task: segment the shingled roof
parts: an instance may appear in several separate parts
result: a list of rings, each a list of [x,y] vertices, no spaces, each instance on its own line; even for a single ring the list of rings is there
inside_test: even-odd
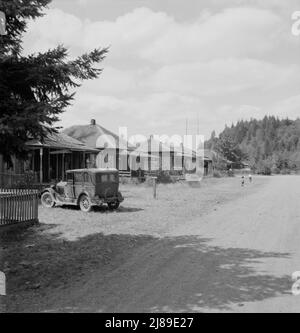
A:
[[[38,148],[38,147],[58,149],[67,149],[73,151],[97,152],[97,150],[87,146],[83,143],[69,136],[64,133],[52,133],[54,134],[49,134],[43,141],[35,139],[29,141],[25,144],[29,147],[34,147]]]
[[[86,125],[77,125],[67,128],[62,132],[81,142],[90,147],[98,149],[111,148],[118,148],[122,149],[133,148],[127,141],[119,137],[119,136],[98,124],[93,119],[90,124]]]

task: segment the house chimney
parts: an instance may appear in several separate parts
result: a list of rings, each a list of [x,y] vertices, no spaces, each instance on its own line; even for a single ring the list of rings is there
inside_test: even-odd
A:
[[[96,124],[96,120],[95,119],[91,119],[91,125],[95,126]]]

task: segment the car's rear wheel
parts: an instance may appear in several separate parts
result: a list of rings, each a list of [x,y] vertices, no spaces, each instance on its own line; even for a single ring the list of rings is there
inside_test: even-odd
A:
[[[83,195],[80,197],[79,204],[81,211],[86,212],[90,212],[92,209],[92,205],[90,199],[87,195]]]
[[[113,203],[108,203],[108,208],[111,210],[115,210],[119,208],[120,204],[119,202],[111,202]]]
[[[43,206],[43,207],[48,208],[53,208],[55,206],[55,202],[53,198],[53,197],[50,192],[44,192],[41,197],[41,202]]]

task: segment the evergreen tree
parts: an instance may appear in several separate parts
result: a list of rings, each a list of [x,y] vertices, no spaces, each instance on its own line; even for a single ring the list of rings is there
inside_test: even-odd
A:
[[[245,152],[244,154],[239,147],[234,141],[230,134],[226,134],[228,133],[221,135],[217,143],[216,148],[217,152],[220,154],[229,161],[236,163],[240,163],[245,156]]]
[[[300,170],[300,119],[293,121],[289,119],[280,120],[272,116],[266,117],[261,120],[252,119],[249,121],[240,121],[234,126],[230,128],[226,127],[218,138],[214,137],[215,146],[218,147],[218,151],[229,160],[235,162],[233,158],[235,155],[240,156],[244,159],[246,153],[248,162],[252,168],[258,172],[268,174],[272,171],[278,173],[287,173],[291,171]]]
[[[74,97],[74,89],[80,86],[79,81],[98,78],[102,70],[95,66],[104,59],[108,49],[96,49],[73,60],[69,60],[67,49],[61,45],[47,52],[26,56],[22,55],[22,36],[26,29],[27,20],[38,18],[43,15],[43,11],[52,0],[0,0],[0,10],[6,14],[7,26],[7,35],[0,36],[0,153],[8,163],[12,160],[10,156],[14,155],[19,158],[25,157],[27,152],[25,144],[28,139],[36,138],[43,140],[48,133],[56,132],[58,128],[53,126],[59,119],[60,114],[69,106]]]

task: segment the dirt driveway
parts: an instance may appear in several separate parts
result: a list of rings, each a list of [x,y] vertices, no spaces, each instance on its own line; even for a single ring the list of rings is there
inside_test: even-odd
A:
[[[254,183],[241,189],[239,178],[205,180],[199,188],[191,188],[182,184],[159,187],[157,202],[151,198],[151,188],[126,186],[122,190],[126,199],[119,211],[112,213],[101,209],[88,215],[74,209],[58,208],[51,210],[40,209],[41,225],[24,231],[0,236],[1,266],[8,276],[8,312],[64,311],[73,312],[140,312],[173,311],[177,312],[198,311],[264,311],[300,311],[300,298],[291,294],[291,273],[300,270],[300,177],[295,176],[277,177],[256,177]]]

